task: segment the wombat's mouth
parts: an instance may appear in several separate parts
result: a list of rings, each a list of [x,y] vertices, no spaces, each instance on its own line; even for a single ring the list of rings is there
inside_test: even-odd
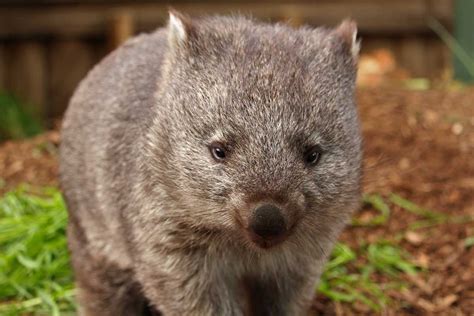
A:
[[[246,231],[246,237],[251,240],[254,244],[263,249],[267,249],[275,246],[282,243],[287,239],[290,234],[290,230],[288,230],[283,234],[277,236],[271,237],[262,237],[256,234],[251,230],[246,228],[245,233]]]

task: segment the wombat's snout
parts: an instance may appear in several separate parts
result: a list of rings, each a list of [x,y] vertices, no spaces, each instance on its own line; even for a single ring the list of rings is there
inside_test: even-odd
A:
[[[264,204],[259,206],[253,211],[249,220],[249,228],[250,232],[253,236],[254,241],[263,247],[268,247],[282,240],[282,239],[287,233],[286,221],[280,208],[272,204]]]

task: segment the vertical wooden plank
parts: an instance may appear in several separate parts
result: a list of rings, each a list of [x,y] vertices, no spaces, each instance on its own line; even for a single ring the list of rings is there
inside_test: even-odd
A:
[[[290,5],[285,8],[284,16],[282,16],[281,20],[287,24],[288,24],[294,27],[298,27],[304,24],[305,22],[300,13],[298,9],[293,6]]]
[[[449,58],[446,57],[449,52],[445,44],[439,39],[434,37],[431,37],[426,40],[426,49],[428,53],[426,57],[426,67],[428,72],[427,74],[429,78],[434,79],[439,79],[445,74],[448,69],[449,65]]]
[[[94,52],[92,46],[78,40],[64,40],[51,44],[49,52],[50,75],[49,84],[49,93],[50,105],[48,113],[49,119],[53,119],[58,117],[63,113],[66,108],[70,98],[76,87],[80,81],[92,67],[94,63]]]
[[[127,40],[127,39],[133,35],[134,31],[134,23],[133,18],[130,12],[124,11],[120,11],[115,13],[114,13],[110,21],[108,38],[109,46],[111,50],[117,47]]]
[[[416,36],[409,36],[401,38],[400,49],[400,63],[402,67],[407,69],[413,76],[418,77],[426,77],[428,74],[426,63],[426,55],[430,53],[426,50],[425,41],[424,37]]]
[[[45,48],[39,41],[23,41],[12,45],[8,52],[7,65],[7,75],[6,86],[7,90],[22,100],[25,104],[26,110],[30,112],[31,114],[43,119],[46,112],[46,79],[47,81],[46,68],[47,70]]]

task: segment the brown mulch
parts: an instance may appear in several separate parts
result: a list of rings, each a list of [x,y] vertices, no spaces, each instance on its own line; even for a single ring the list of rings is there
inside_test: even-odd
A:
[[[424,91],[388,90],[371,90],[359,90],[358,99],[365,140],[365,192],[380,193],[384,198],[393,192],[423,207],[456,216],[465,215],[474,216],[474,99],[474,90],[453,91],[439,90]],[[392,315],[474,315],[474,247],[467,248],[464,243],[467,237],[474,235],[473,221],[460,223],[445,223],[406,233],[401,242],[404,248],[410,252],[417,263],[426,268],[425,272],[406,280],[409,285],[406,290],[388,293],[392,301],[383,314]],[[57,145],[60,137],[57,132],[49,132],[34,139],[21,142],[7,142],[0,145],[0,194],[24,182],[36,185],[57,185]],[[382,238],[389,239],[403,231],[418,217],[397,207],[392,207],[390,221],[381,227],[350,227],[343,233],[342,240],[352,245],[360,240],[373,241]],[[318,298],[315,302],[315,312],[332,315],[368,314],[366,310],[353,306],[332,303]]]
[[[53,186],[58,184],[58,167],[57,158],[59,139],[59,132],[53,131],[41,135],[30,140],[22,141],[8,141],[4,143],[0,143],[0,194],[12,189],[23,183],[42,186]]]

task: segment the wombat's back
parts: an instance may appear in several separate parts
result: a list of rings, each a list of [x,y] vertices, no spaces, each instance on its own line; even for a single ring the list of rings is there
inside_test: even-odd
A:
[[[167,44],[165,30],[159,30],[151,34],[142,35],[130,40],[117,50],[109,55],[87,75],[74,94],[64,118],[60,154],[60,178],[63,191],[68,204],[70,216],[70,233],[83,236],[88,240],[88,251],[111,259],[121,267],[129,266],[129,258],[126,250],[123,229],[119,214],[128,207],[129,200],[128,193],[136,180],[134,176],[136,167],[137,141],[141,134],[141,130],[146,127],[151,116],[150,111],[160,75],[161,65]]]

